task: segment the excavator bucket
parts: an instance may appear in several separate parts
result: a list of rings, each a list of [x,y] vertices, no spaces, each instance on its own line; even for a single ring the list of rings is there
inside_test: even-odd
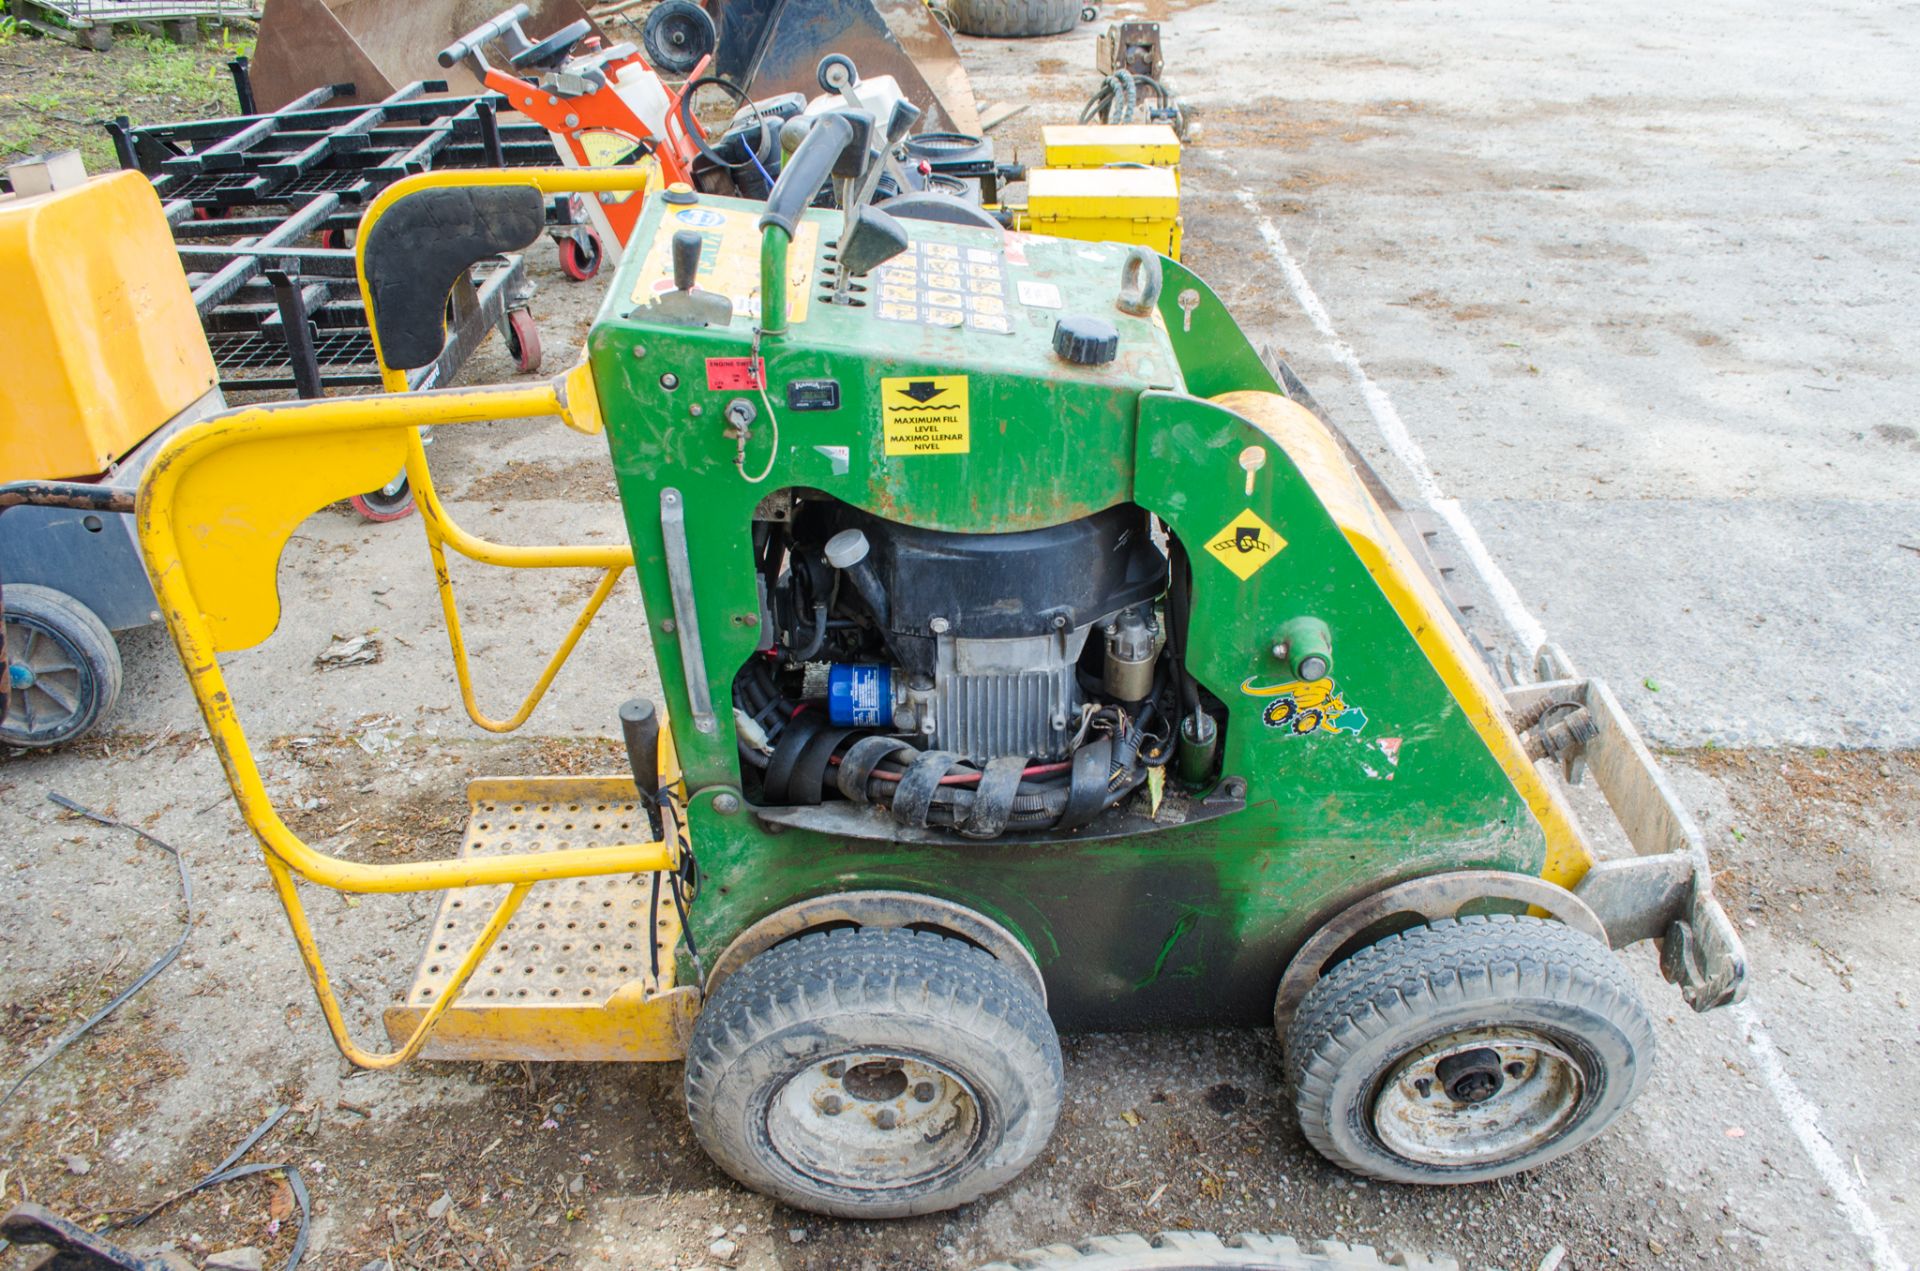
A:
[[[435,59],[438,52],[506,6],[506,0],[266,0],[251,69],[258,108],[272,112],[322,84],[352,83],[360,101],[377,101],[416,80],[446,80],[452,94],[473,94],[485,91],[466,65],[443,69]],[[527,34],[537,40],[589,15],[577,0],[525,0],[533,14],[522,22]]]
[[[713,71],[759,99],[794,90],[811,97],[823,90],[816,77],[819,60],[833,52],[851,58],[862,77],[894,76],[908,100],[925,110],[919,130],[979,134],[980,123],[968,77],[950,35],[923,0],[709,0],[708,6],[718,31]]]

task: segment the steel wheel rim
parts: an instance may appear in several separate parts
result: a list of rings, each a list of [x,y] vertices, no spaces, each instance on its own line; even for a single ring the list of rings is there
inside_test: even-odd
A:
[[[1584,1069],[1566,1050],[1542,1033],[1520,1028],[1489,1028],[1450,1033],[1410,1052],[1391,1069],[1376,1091],[1369,1114],[1374,1134],[1383,1147],[1406,1160],[1434,1166],[1475,1167],[1490,1165],[1534,1152],[1558,1139],[1577,1124],[1586,1103],[1587,1085]]]
[[[787,1166],[819,1183],[865,1191],[891,1190],[926,1183],[956,1170],[972,1156],[983,1135],[982,1103],[971,1083],[943,1065],[915,1056],[863,1051],[817,1059],[782,1083],[767,1107],[766,1130],[770,1146]]]
[[[11,619],[6,623],[7,673],[11,692],[3,723],[27,736],[57,734],[81,714],[86,706],[87,675],[60,639],[35,624]]]

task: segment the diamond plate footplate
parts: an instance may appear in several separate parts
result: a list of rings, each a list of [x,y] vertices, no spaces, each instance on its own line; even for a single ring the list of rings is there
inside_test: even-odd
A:
[[[681,928],[664,878],[643,874],[560,879],[535,884],[495,945],[431,1034],[420,1056],[430,1059],[620,1061],[680,1059],[697,1005],[697,990],[676,985],[674,960]],[[631,779],[592,777],[477,779],[468,785],[470,815],[459,852],[462,857],[556,851],[646,842],[652,836]],[[385,1027],[396,1043],[408,1035],[448,981],[508,889],[491,886],[446,892],[406,1001],[386,1010]],[[648,940],[650,929],[658,943],[658,977],[654,975]]]

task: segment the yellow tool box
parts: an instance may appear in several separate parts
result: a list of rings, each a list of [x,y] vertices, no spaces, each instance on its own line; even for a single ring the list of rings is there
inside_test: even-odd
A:
[[[85,477],[103,472],[144,438],[216,386],[216,372],[164,212],[149,180],[139,173],[126,171],[36,196],[0,196],[0,346],[7,350],[8,374],[0,378],[0,482]]]
[[[1027,222],[1034,232],[1072,239],[1140,244],[1178,260],[1181,235],[1177,178],[1171,169],[1146,167],[1071,168],[1031,169],[1028,174]]]
[[[1046,125],[1042,129],[1046,168],[1051,169],[1075,169],[1100,168],[1125,164],[1177,170],[1181,159],[1181,143],[1173,128],[1163,124],[1133,124],[1097,125]]]

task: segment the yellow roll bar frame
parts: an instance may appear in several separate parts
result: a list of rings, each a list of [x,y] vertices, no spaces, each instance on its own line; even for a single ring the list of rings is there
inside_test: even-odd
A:
[[[356,863],[316,850],[294,834],[271,804],[217,657],[220,651],[258,643],[257,626],[222,634],[203,601],[278,614],[275,578],[259,564],[275,564],[292,529],[318,509],[369,485],[395,445],[410,444],[409,472],[418,464],[418,429],[556,415],[577,428],[594,416],[568,407],[592,387],[584,366],[553,382],[257,406],[232,411],[185,430],[164,447],[142,483],[136,526],[157,598],[243,818],[258,840],[332,1036],[351,1063],[370,1068],[386,1068],[413,1056],[487,953],[535,881],[677,869],[679,854],[671,833],[659,841],[563,851],[389,864]],[[351,1040],[297,891],[297,878],[348,893],[388,894],[507,884],[511,889],[409,1039],[390,1053],[363,1050]],[[518,567],[561,567],[579,564],[582,548],[506,547],[473,539],[475,557]],[[296,463],[300,457],[334,458],[342,441],[362,442],[363,460],[329,465]],[[233,539],[249,540],[251,552],[225,551]]]
[[[407,442],[405,466],[426,535],[463,705],[475,725],[492,732],[511,732],[526,722],[633,560],[630,547],[595,545],[531,548],[496,544],[466,532],[449,516],[435,489],[424,448],[416,432]],[[504,718],[494,718],[481,709],[473,685],[469,655],[446,557],[446,547],[475,562],[511,568],[596,568],[603,571],[600,580],[520,705]],[[384,189],[366,209],[356,236],[356,273],[365,302],[375,354],[386,390],[395,394],[408,392],[407,372],[387,366],[366,275],[364,246],[375,223],[405,198],[433,189],[524,186],[548,195],[579,193],[619,193],[643,198],[660,185],[658,165],[651,162],[615,169],[568,169],[458,170],[426,173],[403,179]],[[569,374],[581,376],[578,390],[569,393],[573,413],[562,416],[579,431],[598,434],[602,427],[590,376],[581,367]]]
[[[365,1068],[390,1068],[416,1055],[536,883],[561,878],[668,871],[680,866],[680,831],[669,814],[660,840],[602,847],[389,864],[353,862],[313,848],[291,830],[272,805],[219,663],[218,653],[257,645],[278,626],[277,567],[293,528],[323,507],[384,481],[401,464],[418,501],[464,706],[477,726],[499,733],[524,724],[633,559],[630,546],[502,545],[469,533],[454,521],[436,493],[420,429],[555,415],[575,430],[596,435],[602,428],[595,385],[585,362],[547,383],[408,392],[405,375],[380,359],[385,395],[251,406],[223,413],[184,430],[166,444],[144,477],[136,516],[137,534],[161,610],[243,819],[257,839],[330,1033],[348,1061]],[[406,1041],[391,1051],[364,1050],[351,1038],[297,888],[302,880],[347,893],[390,894],[505,885],[510,889]],[[509,568],[594,568],[603,571],[598,584],[519,708],[504,720],[487,717],[478,705],[446,555],[447,547],[473,561]],[[644,196],[658,175],[639,167],[614,170],[533,169],[422,174],[390,185],[365,212],[357,242],[394,203],[424,189],[460,185],[530,185],[545,193],[617,191]],[[662,738],[662,776],[677,770],[669,733]],[[363,297],[367,296],[363,247],[356,256]],[[381,341],[370,303],[368,314],[377,358]]]

